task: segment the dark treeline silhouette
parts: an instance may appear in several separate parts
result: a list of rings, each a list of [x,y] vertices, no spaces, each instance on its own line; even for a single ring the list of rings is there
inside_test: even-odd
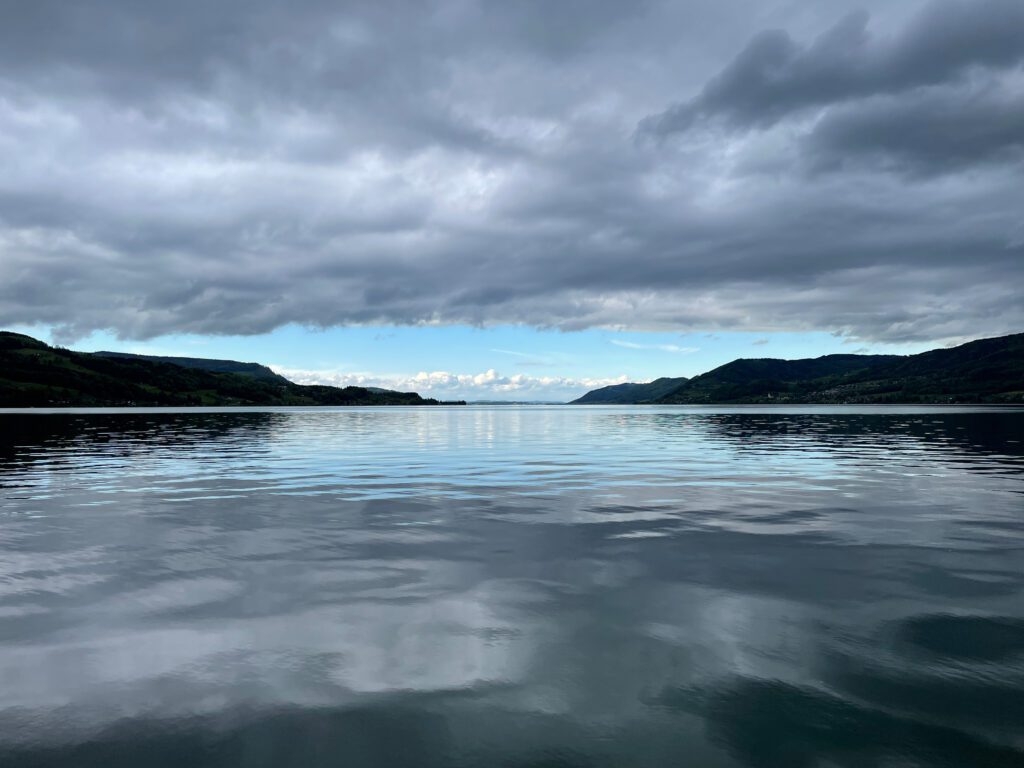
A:
[[[299,385],[275,374],[266,375],[264,366],[226,361],[207,361],[218,365],[197,367],[198,359],[182,358],[176,362],[139,356],[83,353],[50,346],[29,336],[0,331],[0,407],[191,406],[281,406],[414,405],[435,405],[441,402],[417,394],[350,386],[342,388],[318,385]]]
[[[1016,334],[908,356],[868,355],[830,355],[812,359],[786,360],[767,358],[737,360],[683,382],[669,392],[659,393],[654,386],[664,378],[647,385],[628,384],[594,390],[573,402],[577,404],[612,403],[706,404],[767,404],[771,403],[878,404],[1024,403],[1024,334]]]

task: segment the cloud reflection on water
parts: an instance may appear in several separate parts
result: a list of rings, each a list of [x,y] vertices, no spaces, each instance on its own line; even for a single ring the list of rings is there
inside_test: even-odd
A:
[[[1020,411],[784,411],[680,409],[502,409],[0,416],[0,492],[5,520],[0,532],[0,758],[23,765],[138,764],[246,765],[659,765],[688,756],[702,766],[868,764],[909,758],[922,765],[1008,764],[1021,758],[1024,676],[1021,633],[1022,548]]]

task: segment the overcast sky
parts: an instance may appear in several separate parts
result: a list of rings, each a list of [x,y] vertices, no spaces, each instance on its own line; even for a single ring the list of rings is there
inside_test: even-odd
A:
[[[447,376],[525,377],[534,396],[616,378],[698,372],[679,361],[724,339],[749,356],[770,354],[772,343],[793,353],[919,348],[1024,329],[1024,2],[1020,0],[868,0],[722,0],[685,2],[576,0],[304,2],[209,0],[0,0],[0,327],[22,328],[73,346],[139,347],[194,354],[205,344],[318,376],[411,377],[441,369],[414,365],[399,348],[388,358],[388,332],[413,333],[420,348],[482,338],[487,350],[512,333],[520,355],[540,357],[577,339],[589,355],[517,372],[515,355],[470,356],[444,363]],[[329,338],[330,354],[283,360],[285,349],[313,349]],[[359,359],[344,347],[372,333],[374,353]],[[246,337],[265,340],[264,354],[243,342]]]

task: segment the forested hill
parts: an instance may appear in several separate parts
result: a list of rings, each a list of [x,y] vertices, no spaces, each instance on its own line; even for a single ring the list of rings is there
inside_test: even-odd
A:
[[[1024,334],[1016,334],[908,356],[835,355],[803,360],[740,359],[688,380],[671,391],[656,397],[638,397],[627,402],[674,404],[842,403],[861,404],[908,403],[1024,403]],[[573,402],[586,403],[596,390]]]
[[[607,386],[590,391],[580,398],[571,402],[575,404],[625,404],[652,401],[664,396],[676,390],[688,380],[684,377],[670,378],[664,377],[645,384],[629,383]]]
[[[258,363],[204,358],[156,356],[117,352],[101,351],[90,354],[100,357],[131,360],[142,360],[176,365],[188,368],[193,368],[218,373],[235,373],[280,383],[288,383],[287,379],[266,366]]]
[[[352,387],[308,386],[296,384],[260,365],[230,361],[211,361],[212,366],[205,366],[196,358],[182,358],[191,366],[142,356],[102,353],[90,354],[53,347],[28,336],[0,331],[0,407],[186,406],[347,405],[436,405],[438,400],[421,398],[418,394]]]

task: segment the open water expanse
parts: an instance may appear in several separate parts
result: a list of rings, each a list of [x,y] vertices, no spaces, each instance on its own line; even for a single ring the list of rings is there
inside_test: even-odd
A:
[[[820,766],[1024,766],[1024,410],[968,408],[680,408],[575,406],[0,413],[0,765],[123,768],[456,766],[766,766],[785,768]]]

